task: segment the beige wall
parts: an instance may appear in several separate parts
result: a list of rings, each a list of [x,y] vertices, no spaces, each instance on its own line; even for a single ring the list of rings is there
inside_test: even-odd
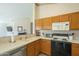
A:
[[[39,6],[35,5],[35,17],[36,19],[39,18],[39,9],[40,11]]]
[[[37,14],[36,18],[41,18],[46,17],[59,15],[63,14],[68,13],[79,11],[79,3],[57,3],[55,4],[46,4],[38,6],[38,8],[36,12],[37,12]],[[38,11],[38,9],[39,9],[39,10]]]

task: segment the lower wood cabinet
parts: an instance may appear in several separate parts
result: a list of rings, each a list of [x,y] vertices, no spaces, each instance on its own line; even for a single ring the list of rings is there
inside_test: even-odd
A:
[[[28,44],[26,47],[26,55],[29,56],[37,56],[41,51],[41,53],[45,53],[45,54],[50,56],[51,54],[51,40],[41,39],[38,40]]]
[[[26,55],[29,56],[37,56],[40,52],[45,54],[49,56],[51,56],[51,40],[44,39],[40,39],[38,40],[28,44],[27,46],[26,44]],[[72,43],[71,49],[72,47],[71,52],[72,56],[79,56],[79,44],[75,43]]]
[[[50,57],[51,53],[51,40],[42,39],[41,42],[41,52],[47,54],[45,55],[49,55]]]
[[[36,40],[38,41],[35,41],[31,43],[29,43],[26,47],[26,55],[29,56],[37,56],[39,54],[40,50],[40,40]]]
[[[35,55],[34,52],[34,46],[27,45],[27,49],[26,54],[28,56],[34,56]]]
[[[40,40],[36,40],[38,41],[35,41],[35,46],[34,44],[35,52],[34,54],[37,55],[40,53]]]
[[[79,56],[79,44],[73,43],[72,44],[72,56]]]

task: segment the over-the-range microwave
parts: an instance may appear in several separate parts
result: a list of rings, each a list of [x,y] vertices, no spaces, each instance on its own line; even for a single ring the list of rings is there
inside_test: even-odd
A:
[[[68,22],[54,22],[56,23],[52,23],[52,30],[69,30],[70,23]]]

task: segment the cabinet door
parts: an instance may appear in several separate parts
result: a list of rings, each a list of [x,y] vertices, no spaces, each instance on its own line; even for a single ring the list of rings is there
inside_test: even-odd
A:
[[[72,56],[79,56],[79,44],[77,44],[73,43],[72,46]]]
[[[38,41],[35,41],[35,55],[37,56],[40,52],[40,40],[36,40]]]
[[[34,46],[33,46],[29,44],[27,46],[27,52],[26,50],[27,56],[34,56],[35,55],[34,52]]]
[[[71,16],[70,27],[71,30],[74,30],[79,29],[79,12],[75,13],[72,13]]]
[[[31,43],[28,44],[26,50],[26,55],[31,56],[37,56],[39,54],[40,50],[40,40],[36,40],[38,41],[35,41]]]
[[[51,54],[51,41],[50,40],[42,39],[41,42],[41,52],[42,52],[50,56]]]
[[[51,29],[52,28],[51,25],[51,18],[49,16],[48,18],[44,18],[43,21],[43,29]]]
[[[70,21],[69,14],[64,14],[66,15],[61,15],[60,18],[60,22],[66,22]]]
[[[37,19],[36,21],[35,19],[35,24],[36,30],[38,30],[42,29],[43,23],[42,24],[42,19]]]
[[[55,17],[51,17],[51,21],[52,23],[56,22],[60,22],[60,16],[53,16]]]

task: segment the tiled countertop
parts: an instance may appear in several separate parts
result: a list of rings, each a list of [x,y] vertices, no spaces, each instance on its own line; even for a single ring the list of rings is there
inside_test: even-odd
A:
[[[37,36],[33,36],[29,37],[25,38],[27,39],[23,39],[21,40],[17,38],[15,43],[10,43],[9,41],[11,40],[7,38],[8,39],[4,38],[0,38],[0,54],[3,54],[4,53],[15,49],[28,44],[29,43],[30,43],[39,39],[44,39],[51,40],[52,38],[43,37]],[[78,43],[79,45],[79,41],[75,40],[70,41],[73,43]],[[17,37],[19,37],[18,35]],[[23,35],[22,37],[24,37]]]

